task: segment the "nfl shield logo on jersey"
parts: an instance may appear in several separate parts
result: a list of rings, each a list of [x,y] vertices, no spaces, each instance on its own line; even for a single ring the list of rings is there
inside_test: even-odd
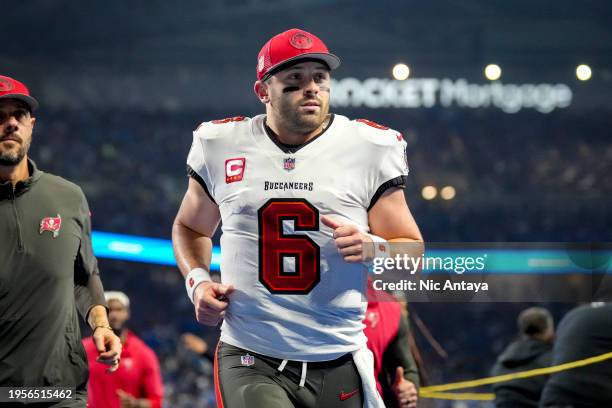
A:
[[[241,356],[241,364],[244,366],[250,366],[254,365],[254,356],[252,356],[248,354]]]
[[[283,162],[283,166],[284,170],[289,171],[293,171],[291,170],[295,169],[295,165],[296,159],[292,157],[288,157],[290,158],[285,158]]]

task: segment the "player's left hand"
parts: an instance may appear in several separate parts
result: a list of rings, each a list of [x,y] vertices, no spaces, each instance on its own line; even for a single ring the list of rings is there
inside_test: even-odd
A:
[[[370,260],[374,254],[370,254],[373,250],[372,240],[369,235],[363,233],[355,226],[350,224],[346,225],[341,224],[326,216],[321,216],[321,222],[328,227],[334,230],[333,236],[339,252],[343,257],[346,262],[358,263]]]
[[[399,366],[396,369],[396,373],[394,382],[392,388],[398,402],[400,408],[416,408],[417,405],[418,395],[416,387],[412,382],[405,379],[404,376],[404,371],[403,367]]]
[[[99,327],[95,329],[92,337],[98,353],[97,361],[106,365],[110,366],[107,370],[107,372],[113,372],[118,369],[122,348],[121,342],[118,336],[110,329],[106,327]]]

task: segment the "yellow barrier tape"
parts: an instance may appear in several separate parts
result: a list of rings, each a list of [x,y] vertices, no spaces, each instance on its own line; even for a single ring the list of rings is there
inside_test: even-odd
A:
[[[424,387],[421,388],[421,394],[425,395],[429,395],[434,392],[438,392],[477,387],[479,386],[508,381],[515,379],[524,378],[554,373],[601,362],[612,358],[612,352],[580,360],[549,367],[536,369],[520,372],[497,376],[474,380]]]
[[[487,401],[491,401],[495,399],[495,394],[491,393],[449,393],[433,392],[418,395],[421,398],[443,399],[448,400],[466,400]]]

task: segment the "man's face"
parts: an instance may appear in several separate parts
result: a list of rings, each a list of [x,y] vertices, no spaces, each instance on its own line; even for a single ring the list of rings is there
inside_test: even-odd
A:
[[[129,318],[129,309],[124,304],[117,300],[112,299],[107,302],[109,309],[109,322],[111,327],[116,333],[120,333]]]
[[[295,132],[306,134],[316,130],[322,125],[329,111],[330,87],[330,77],[329,70],[326,65],[320,62],[310,61],[294,65],[272,76],[266,83],[270,100],[270,107],[277,120],[283,124],[286,128]]]
[[[20,163],[27,154],[30,146],[35,119],[30,114],[27,105],[22,101],[15,99],[0,99],[0,165],[10,166],[14,166]]]

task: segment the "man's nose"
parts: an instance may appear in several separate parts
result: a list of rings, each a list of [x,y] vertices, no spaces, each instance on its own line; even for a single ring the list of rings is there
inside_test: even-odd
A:
[[[14,114],[10,114],[1,124],[0,122],[0,126],[7,128],[15,129],[18,127],[19,123]]]
[[[314,78],[310,78],[307,82],[304,87],[304,91],[305,93],[316,94],[318,93],[320,89],[318,84],[315,82]]]

